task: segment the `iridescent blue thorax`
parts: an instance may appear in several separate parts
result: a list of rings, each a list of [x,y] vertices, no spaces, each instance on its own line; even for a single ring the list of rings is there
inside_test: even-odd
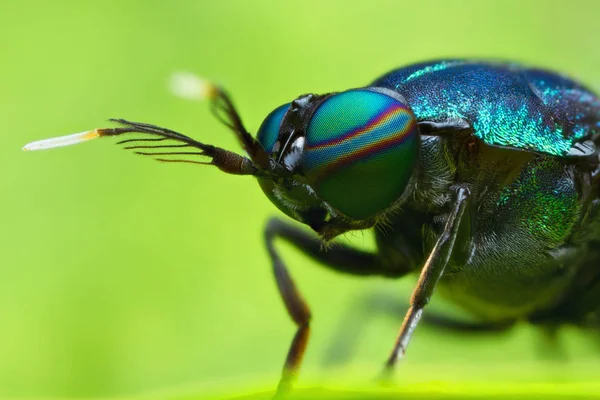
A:
[[[394,89],[405,97],[418,121],[442,122],[460,119],[468,121],[472,125],[474,135],[490,145],[510,147],[558,156],[566,155],[577,141],[600,133],[600,100],[586,88],[564,76],[537,69],[529,69],[517,64],[480,62],[464,60],[451,60],[419,64],[396,70],[376,80],[372,85]]]
[[[572,147],[581,142],[592,142],[591,148],[596,149],[600,138],[600,99],[583,86],[558,74],[511,64],[451,60],[415,65],[393,71],[374,81],[373,86],[391,88],[405,98],[420,125],[422,140],[418,171],[413,192],[398,214],[390,219],[391,232],[377,233],[378,249],[389,265],[409,264],[417,270],[432,252],[444,228],[451,188],[458,183],[468,185],[471,195],[470,204],[444,275],[438,289],[456,304],[485,319],[498,320],[517,318],[537,310],[552,307],[557,298],[576,277],[578,271],[597,270],[597,263],[587,248],[598,226],[597,217],[586,217],[600,210],[598,183],[599,172],[597,151],[589,164],[572,159]],[[428,134],[429,121],[454,128]]]

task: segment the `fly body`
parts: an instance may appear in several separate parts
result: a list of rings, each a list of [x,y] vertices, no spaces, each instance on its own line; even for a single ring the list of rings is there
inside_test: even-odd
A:
[[[122,146],[161,161],[212,165],[227,173],[254,176],[268,199],[290,218],[310,227],[314,234],[278,217],[270,219],[263,234],[280,294],[297,331],[289,350],[278,392],[289,389],[297,373],[309,338],[311,313],[274,244],[277,238],[288,242],[322,265],[346,274],[399,278],[415,272],[419,275],[409,306],[385,366],[390,370],[402,356],[435,290],[474,315],[486,327],[502,329],[522,320],[555,326],[566,324],[600,328],[600,162],[597,148],[600,136],[600,99],[583,85],[560,74],[510,63],[461,60],[442,60],[409,66],[390,72],[366,86],[334,93],[302,95],[268,114],[255,137],[246,130],[228,94],[221,88],[189,76],[176,82],[179,90],[210,98],[213,114],[237,136],[247,156],[197,141],[178,132],[145,123],[115,120],[119,127],[98,129],[73,135],[30,143],[25,151],[69,145],[101,136],[119,136]],[[323,246],[347,231],[374,229],[378,250],[370,253],[342,244]]]
[[[596,251],[598,236],[598,210],[597,153],[572,156],[580,142],[594,150],[600,131],[600,100],[580,84],[560,75],[510,64],[480,63],[456,60],[424,64],[395,71],[377,80],[373,85],[393,87],[406,97],[417,117],[443,123],[453,119],[467,120],[472,129],[429,138],[422,143],[421,171],[436,171],[434,177],[424,173],[418,182],[415,199],[407,204],[396,218],[398,227],[405,226],[403,220],[420,219],[411,249],[422,249],[421,260],[430,253],[443,229],[443,207],[436,211],[422,206],[439,203],[449,188],[458,183],[467,184],[471,192],[471,203],[460,229],[465,232],[456,245],[440,284],[440,291],[447,298],[488,321],[505,321],[528,318],[538,320],[543,314],[552,322],[590,322],[600,303],[600,273]],[[557,314],[563,303],[573,296],[574,290],[578,296],[588,292],[592,297],[567,313]],[[383,247],[389,245],[390,239],[378,238]],[[403,229],[396,229],[390,236],[403,235]]]

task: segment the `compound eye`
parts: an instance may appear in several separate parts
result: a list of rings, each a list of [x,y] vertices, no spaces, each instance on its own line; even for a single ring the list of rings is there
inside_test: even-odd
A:
[[[272,153],[273,147],[277,139],[282,120],[291,103],[287,103],[278,107],[269,114],[262,123],[257,134],[257,139],[268,153]]]
[[[319,197],[334,208],[352,219],[361,220],[375,216],[389,208],[404,192],[417,163],[420,144],[416,120],[410,108],[399,99],[386,94],[365,89],[356,89],[334,95],[323,102],[315,111],[307,127],[302,166],[307,181]]]

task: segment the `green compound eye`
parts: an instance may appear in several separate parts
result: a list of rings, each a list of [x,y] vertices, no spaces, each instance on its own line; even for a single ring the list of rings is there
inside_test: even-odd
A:
[[[257,139],[268,153],[271,153],[274,145],[277,139],[282,120],[291,103],[287,103],[278,107],[269,114],[262,123],[257,134]]]
[[[395,98],[375,91],[356,89],[333,95],[317,108],[308,124],[302,166],[307,181],[315,191],[319,197],[346,216],[360,220],[372,217],[384,211],[402,195],[414,170],[418,157],[420,141],[415,117],[407,105]]]

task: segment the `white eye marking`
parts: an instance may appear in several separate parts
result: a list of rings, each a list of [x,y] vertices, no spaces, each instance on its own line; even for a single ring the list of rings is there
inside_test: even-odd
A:
[[[174,72],[169,79],[169,86],[171,93],[178,97],[184,98],[190,100],[202,100],[214,97],[217,89],[214,84],[189,72]]]
[[[63,136],[41,140],[26,144],[23,148],[24,151],[31,151],[48,149],[67,146],[80,143],[86,141],[100,137],[100,133],[96,130],[91,130],[93,131],[89,131]]]
[[[291,144],[288,152],[285,156],[283,160],[284,165],[289,169],[292,170],[299,164],[302,157],[305,139],[304,137],[299,137]]]
[[[295,169],[294,168],[299,162],[302,155],[302,152],[294,149],[285,156],[283,162],[286,167],[291,170]]]

